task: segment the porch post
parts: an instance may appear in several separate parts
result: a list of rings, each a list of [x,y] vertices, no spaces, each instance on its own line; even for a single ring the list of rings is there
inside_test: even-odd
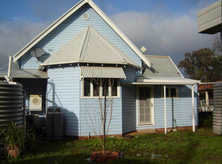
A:
[[[193,128],[193,132],[195,132],[195,112],[194,99],[194,85],[192,85],[192,118]]]
[[[165,130],[165,134],[167,134],[167,130],[166,121],[166,85],[164,85],[164,122]]]

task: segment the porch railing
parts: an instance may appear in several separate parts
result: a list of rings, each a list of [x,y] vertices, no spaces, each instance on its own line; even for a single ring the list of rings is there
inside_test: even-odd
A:
[[[199,100],[198,103],[198,108],[199,112],[209,112],[213,111],[213,100],[206,101],[204,100]]]

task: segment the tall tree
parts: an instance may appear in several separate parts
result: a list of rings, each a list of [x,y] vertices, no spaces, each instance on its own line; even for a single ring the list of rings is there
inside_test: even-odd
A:
[[[194,79],[201,80],[202,82],[206,82],[215,81],[221,79],[221,55],[215,55],[213,51],[209,48],[202,48],[200,49],[191,53],[186,53],[185,55],[185,59],[180,61],[178,64],[178,67],[182,69],[185,73],[185,76]]]

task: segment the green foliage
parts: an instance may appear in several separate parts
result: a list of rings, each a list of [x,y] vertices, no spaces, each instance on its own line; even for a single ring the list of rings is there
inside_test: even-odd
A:
[[[24,132],[23,128],[18,127],[12,122],[11,122],[2,130],[1,135],[3,139],[3,143],[6,144],[8,149],[15,149],[16,147],[20,150],[23,150],[25,147],[25,139]]]
[[[213,46],[213,50],[216,56],[222,56],[222,45],[221,40],[220,36],[221,38],[220,34],[216,34],[214,40]]]
[[[30,130],[29,130],[26,132],[24,132],[24,128],[23,127],[15,126],[17,125],[13,122],[9,122],[5,127],[1,129],[0,135],[1,141],[7,148],[8,150],[12,149],[13,150],[18,149],[20,155],[24,154],[26,151],[26,150],[30,149],[34,147],[35,139],[35,134]]]
[[[214,54],[214,53],[211,49],[207,48],[203,48],[196,51],[194,51],[191,53],[186,53],[185,55],[185,59],[180,61],[178,64],[178,67],[184,70],[185,73],[187,77],[189,77],[193,79],[201,80],[203,82],[215,81],[220,79],[222,78],[221,67],[222,56],[218,56]]]

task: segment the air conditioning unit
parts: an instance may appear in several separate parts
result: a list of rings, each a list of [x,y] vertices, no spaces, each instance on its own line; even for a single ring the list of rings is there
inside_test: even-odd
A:
[[[30,95],[30,111],[42,111],[42,95]]]

